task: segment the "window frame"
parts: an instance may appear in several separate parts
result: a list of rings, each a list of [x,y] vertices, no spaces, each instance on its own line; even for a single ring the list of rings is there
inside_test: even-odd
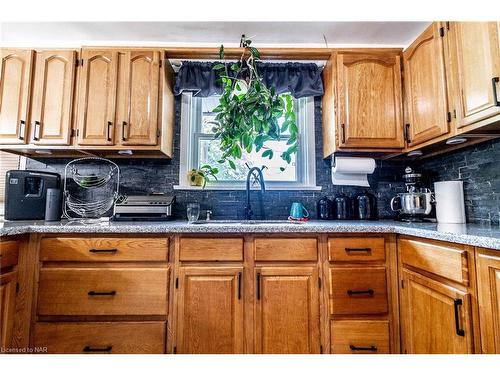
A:
[[[314,97],[298,99],[297,118],[297,123],[299,127],[299,149],[304,151],[296,154],[296,181],[265,181],[267,190],[321,190],[321,186],[316,186],[316,168],[315,135]],[[181,122],[179,184],[173,187],[175,189],[198,190],[202,187],[189,186],[186,175],[199,160],[198,140],[203,139],[209,140],[214,138],[201,132],[201,100],[199,105],[194,104],[192,93],[186,92],[181,95]],[[245,189],[245,181],[212,181],[206,184],[205,190],[238,190]]]

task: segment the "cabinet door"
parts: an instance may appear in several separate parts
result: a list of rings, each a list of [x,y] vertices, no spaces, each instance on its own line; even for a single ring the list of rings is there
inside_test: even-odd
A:
[[[124,145],[157,145],[158,118],[158,110],[160,69],[159,66],[160,52],[156,51],[127,51],[119,54],[119,73],[117,112],[117,117],[119,129],[119,142]]]
[[[27,125],[29,110],[29,98],[30,92],[33,51],[29,50],[11,49],[0,49],[0,144],[23,144],[27,142]]]
[[[320,342],[319,327],[320,323],[319,312],[318,272],[316,267],[260,267],[255,270],[256,283],[255,304],[255,353],[262,354],[311,354],[320,352]]]
[[[80,75],[79,86],[78,115],[78,145],[113,145],[114,141],[114,130],[117,73],[117,52],[108,50],[95,50],[83,49],[82,54],[83,64]]]
[[[5,348],[11,345],[13,322],[15,310],[16,285],[17,279],[17,272],[11,272],[0,275],[0,347]]]
[[[493,116],[500,113],[500,85],[498,81],[500,76],[500,52],[498,27],[496,22],[451,22],[450,27],[450,34],[455,57],[457,90],[455,94],[459,99],[458,106],[458,118],[457,127],[461,127]]]
[[[500,354],[500,257],[497,252],[482,250],[478,250],[476,262],[477,266],[478,294],[479,303],[480,323],[482,349],[483,353],[494,354]]]
[[[407,111],[406,138],[410,146],[416,145],[450,132],[447,120],[447,104],[443,39],[440,35],[439,23],[434,23],[425,30],[403,54],[404,62],[405,98]]]
[[[202,354],[230,354],[243,352],[243,312],[242,285],[243,267],[180,267],[178,286],[179,291],[176,347],[177,353]]]
[[[470,309],[469,294],[442,283],[403,269],[402,276],[403,282],[401,308],[401,323],[403,339],[404,352],[411,354],[465,354],[473,352],[472,345],[471,316]]]
[[[337,60],[340,121],[339,138],[339,147],[392,148],[402,148],[404,144],[403,139],[401,77],[400,59],[399,55],[389,54],[339,54]]]
[[[37,144],[60,145],[69,145],[70,141],[75,65],[76,52],[71,50],[49,51],[36,51],[34,82],[31,121],[31,142]]]

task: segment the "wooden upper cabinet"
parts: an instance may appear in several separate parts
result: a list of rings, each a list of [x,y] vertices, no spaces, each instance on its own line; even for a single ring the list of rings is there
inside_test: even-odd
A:
[[[396,53],[372,52],[374,53],[339,53],[337,59],[337,79],[338,89],[339,127],[338,142],[340,148],[372,148],[376,149],[393,148],[400,148],[404,147],[400,55]]]
[[[320,342],[319,327],[320,323],[319,312],[318,272],[316,267],[260,267],[255,270],[256,281],[255,306],[255,354],[312,354],[320,352]]]
[[[243,353],[244,332],[243,327],[243,267],[180,267],[178,286],[179,292],[177,309],[178,313],[177,325],[176,352],[186,354],[224,354]]]
[[[500,354],[500,255],[498,251],[483,249],[477,249],[476,256],[479,308],[482,352],[489,354]]]
[[[118,52],[113,50],[102,50],[82,49],[82,56],[83,64],[80,75],[79,84],[78,115],[77,123],[79,135],[78,134],[78,145],[114,145],[115,107],[117,79],[117,68]]]
[[[31,142],[35,144],[60,145],[69,145],[71,132],[76,52],[71,50],[42,50],[36,51],[31,118]]]
[[[449,31],[451,47],[456,69],[456,89],[455,96],[457,100],[457,127],[462,127],[487,118],[500,114],[500,62],[499,23],[495,22],[451,22]]]
[[[0,144],[23,144],[27,143],[27,125],[29,113],[29,99],[31,83],[31,75],[33,55],[33,50],[13,49],[8,49],[0,48]]]
[[[404,66],[405,98],[407,111],[406,116],[406,137],[409,146],[413,146],[445,134],[449,133],[447,97],[443,39],[440,34],[440,23],[433,23],[403,52]]]
[[[468,293],[434,280],[403,269],[402,274],[403,286],[401,290],[401,319],[404,353],[413,354],[462,354],[473,353],[471,314],[470,309],[470,297]]]
[[[157,145],[158,121],[159,88],[160,80],[160,51],[128,51],[119,53],[119,70],[117,112],[117,121],[119,129],[119,142],[123,145]]]

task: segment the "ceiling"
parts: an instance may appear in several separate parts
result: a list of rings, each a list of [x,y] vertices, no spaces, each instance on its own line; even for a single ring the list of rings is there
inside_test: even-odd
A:
[[[4,46],[64,46],[93,45],[111,43],[115,45],[126,44],[132,45],[215,46],[223,43],[229,46],[238,46],[241,33],[252,39],[257,46],[289,46],[326,47],[325,38],[328,43],[328,47],[367,46],[407,47],[431,22],[6,22],[0,24],[0,44]]]

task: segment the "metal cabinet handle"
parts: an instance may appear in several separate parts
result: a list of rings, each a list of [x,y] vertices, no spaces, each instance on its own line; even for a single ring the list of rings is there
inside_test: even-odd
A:
[[[462,304],[462,299],[455,299],[454,302],[454,310],[455,324],[456,334],[459,336],[465,336],[465,331],[460,327],[460,323],[459,308],[463,303]]]
[[[375,352],[379,349],[377,347],[372,345],[368,347],[360,347],[352,345],[349,345],[350,349],[350,350],[355,351],[368,351]]]
[[[88,293],[89,296],[114,296],[118,293],[117,292],[113,290],[113,291],[106,292],[90,291]]]
[[[500,80],[500,78],[498,77],[493,77],[492,80],[493,97],[494,105],[496,106],[500,106],[500,102],[498,98],[497,89],[497,85]]]
[[[118,249],[114,248],[115,249],[89,249],[89,252],[94,253],[114,253],[118,252]]]
[[[24,120],[20,120],[20,122],[18,134],[18,139],[23,140],[24,140],[25,126],[25,122]]]
[[[40,123],[39,121],[35,121],[34,125],[33,138],[34,141],[39,141],[40,139]]]
[[[343,145],[345,142],[345,124],[341,124],[341,141]]]
[[[345,251],[349,253],[350,252],[370,252],[373,250],[370,248],[345,248]]]
[[[257,273],[256,277],[256,281],[257,285],[256,286],[257,300],[260,300],[261,294],[261,277],[261,273]]]
[[[108,121],[107,124],[107,140],[109,141],[113,140],[111,138],[110,132],[111,133],[112,122],[110,121]]]
[[[408,123],[406,124],[405,125],[405,136],[404,136],[407,143],[409,144],[411,143],[410,130],[410,124]]]
[[[97,347],[85,346],[82,351],[86,353],[99,352],[104,353],[108,353],[112,351],[112,346],[101,347]]]
[[[372,296],[374,295],[374,291],[373,289],[370,289],[366,290],[348,290],[347,293],[349,296],[360,295],[367,295]]]
[[[122,123],[122,141],[126,141],[127,137],[125,135],[126,130],[125,129],[127,125],[127,123],[128,122],[124,121]]]
[[[241,298],[241,284],[242,274],[243,273],[239,272],[237,277],[238,283],[237,289],[238,299],[239,301]]]

